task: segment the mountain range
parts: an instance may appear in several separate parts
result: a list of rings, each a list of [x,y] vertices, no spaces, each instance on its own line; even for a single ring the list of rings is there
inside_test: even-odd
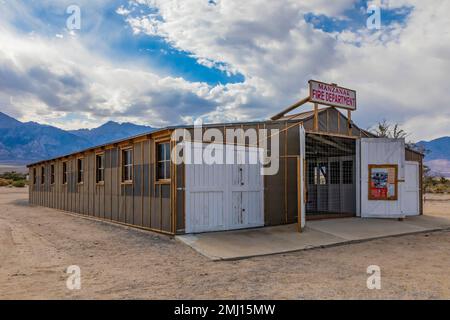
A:
[[[21,122],[5,114],[0,112],[0,163],[7,164],[25,164],[31,162],[55,157],[60,155],[67,154],[80,150],[137,135],[150,132],[156,129],[149,126],[138,125],[130,123],[119,123],[112,121],[107,122],[99,127],[91,129],[83,129],[66,131],[49,125],[44,125],[34,122]],[[435,175],[450,177],[450,137],[443,137],[429,141],[421,141],[417,143],[427,151],[425,161]]]
[[[21,122],[5,114],[0,112],[0,163],[7,164],[24,164],[35,161],[51,158],[109,142],[153,131],[156,128],[128,123],[119,123],[110,121],[96,128],[90,129],[83,129],[67,131],[48,125],[44,125],[34,122]]]
[[[450,178],[450,137],[446,136],[447,137],[442,137],[429,141],[421,141],[416,144],[419,145],[426,151],[425,164],[430,167],[432,173],[438,176],[444,176]]]

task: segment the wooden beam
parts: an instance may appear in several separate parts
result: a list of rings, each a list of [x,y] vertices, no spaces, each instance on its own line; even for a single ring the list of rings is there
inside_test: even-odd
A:
[[[307,97],[295,103],[282,111],[271,118],[271,120],[277,120],[284,116],[287,113],[293,110],[310,101],[310,97]]]
[[[352,132],[351,117],[351,110],[347,110],[347,120],[348,118],[347,122],[348,134],[350,136],[352,136]]]
[[[299,233],[302,231],[301,226],[302,205],[301,200],[301,194],[302,196],[301,189],[302,178],[301,169],[301,157],[297,155],[297,210],[297,220],[298,218],[297,227]]]
[[[316,102],[314,105],[314,131],[318,132],[319,130],[319,121],[318,116],[319,118],[318,111],[318,105]]]

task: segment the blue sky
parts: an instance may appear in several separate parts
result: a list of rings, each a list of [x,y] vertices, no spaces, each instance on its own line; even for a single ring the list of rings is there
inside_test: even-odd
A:
[[[426,7],[418,1],[395,0],[383,1],[342,0],[338,2],[285,0],[275,3],[253,0],[244,3],[230,0],[204,1],[151,0],[147,1],[78,1],[81,12],[81,29],[71,32],[66,29],[67,8],[73,1],[31,1],[1,2],[0,25],[6,45],[0,52],[0,102],[6,112],[21,119],[42,122],[65,128],[92,127],[109,120],[130,121],[157,126],[192,122],[199,115],[207,121],[224,121],[264,119],[306,94],[307,80],[313,78],[354,88],[358,91],[361,112],[355,114],[355,120],[367,128],[390,113],[390,118],[411,129],[425,117],[424,98],[415,92],[426,83],[443,81],[447,76],[437,70],[423,76],[423,70],[446,68],[449,45],[445,43],[445,37],[439,41],[433,35],[447,19],[444,15],[446,1],[435,0],[435,9]],[[416,50],[418,40],[426,44],[430,59],[417,70],[404,72],[412,83],[402,86],[395,79],[395,74],[402,74],[406,66],[422,61],[427,57]],[[366,29],[367,7],[374,2],[381,8],[381,30]],[[425,131],[420,134],[427,138],[450,133],[442,128]],[[427,27],[417,31],[413,23],[427,21]],[[447,100],[443,96],[434,98],[433,104],[441,104]],[[450,122],[446,108],[442,127]]]
[[[241,73],[229,74],[214,67],[207,67],[198,63],[191,52],[183,51],[173,47],[161,37],[142,34],[135,34],[122,15],[117,13],[117,9],[121,7],[131,10],[130,17],[139,15],[158,14],[157,8],[136,4],[132,5],[127,1],[107,1],[103,6],[94,8],[87,6],[81,6],[82,20],[83,25],[81,30],[77,32],[81,39],[85,38],[91,38],[93,33],[99,35],[89,45],[90,50],[98,50],[104,54],[118,60],[124,61],[140,60],[152,67],[157,66],[167,74],[184,78],[189,81],[196,81],[205,82],[211,85],[242,82],[246,79]],[[39,1],[31,1],[30,11],[33,16],[44,24],[46,28],[35,28],[34,24],[17,16],[13,24],[18,29],[25,33],[32,32],[38,33],[51,38],[56,34],[63,34],[67,32],[65,25],[69,14],[66,13],[67,4],[62,1],[60,5],[45,6]],[[302,13],[304,20],[315,28],[330,33],[363,28],[369,15],[366,10],[369,1],[361,0],[356,2],[343,12],[343,16],[335,17],[306,11]],[[387,26],[393,23],[403,23],[411,11],[411,7],[406,7],[382,10],[382,21]],[[102,44],[99,49],[97,40],[101,40]],[[203,0],[210,3],[214,5],[213,1]]]

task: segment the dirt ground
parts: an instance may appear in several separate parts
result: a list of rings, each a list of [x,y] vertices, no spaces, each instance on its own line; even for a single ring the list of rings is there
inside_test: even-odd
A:
[[[363,243],[236,261],[212,262],[171,237],[82,218],[55,210],[28,206],[26,189],[0,188],[0,299],[220,299],[369,299],[450,299],[450,231],[380,239]],[[450,217],[450,197],[441,197],[426,202],[426,213]],[[77,264],[81,269],[81,290],[70,290],[66,288],[66,267]],[[381,269],[381,290],[368,290],[366,283],[368,275],[365,271],[369,265],[378,265]]]

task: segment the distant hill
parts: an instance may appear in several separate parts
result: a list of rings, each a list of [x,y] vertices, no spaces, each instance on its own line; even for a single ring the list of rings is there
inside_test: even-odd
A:
[[[92,129],[83,129],[68,131],[73,134],[79,137],[87,140],[96,145],[104,144],[112,141],[122,139],[122,138],[134,136],[152,131],[154,128],[147,126],[143,126],[130,123],[119,123],[112,121],[110,121],[96,128]]]
[[[450,178],[450,137],[442,137],[429,141],[421,141],[416,144],[421,146],[428,151],[425,157],[425,163],[431,168],[432,172],[436,175],[442,175]]]
[[[97,128],[91,129],[83,129],[71,131],[67,131],[48,125],[44,125],[34,122],[21,122],[5,114],[0,112],[0,163],[17,164],[24,164],[35,161],[51,158],[61,155],[70,153],[97,145],[103,144],[111,141],[118,140],[154,130],[154,128],[127,123],[118,123],[110,121]]]

